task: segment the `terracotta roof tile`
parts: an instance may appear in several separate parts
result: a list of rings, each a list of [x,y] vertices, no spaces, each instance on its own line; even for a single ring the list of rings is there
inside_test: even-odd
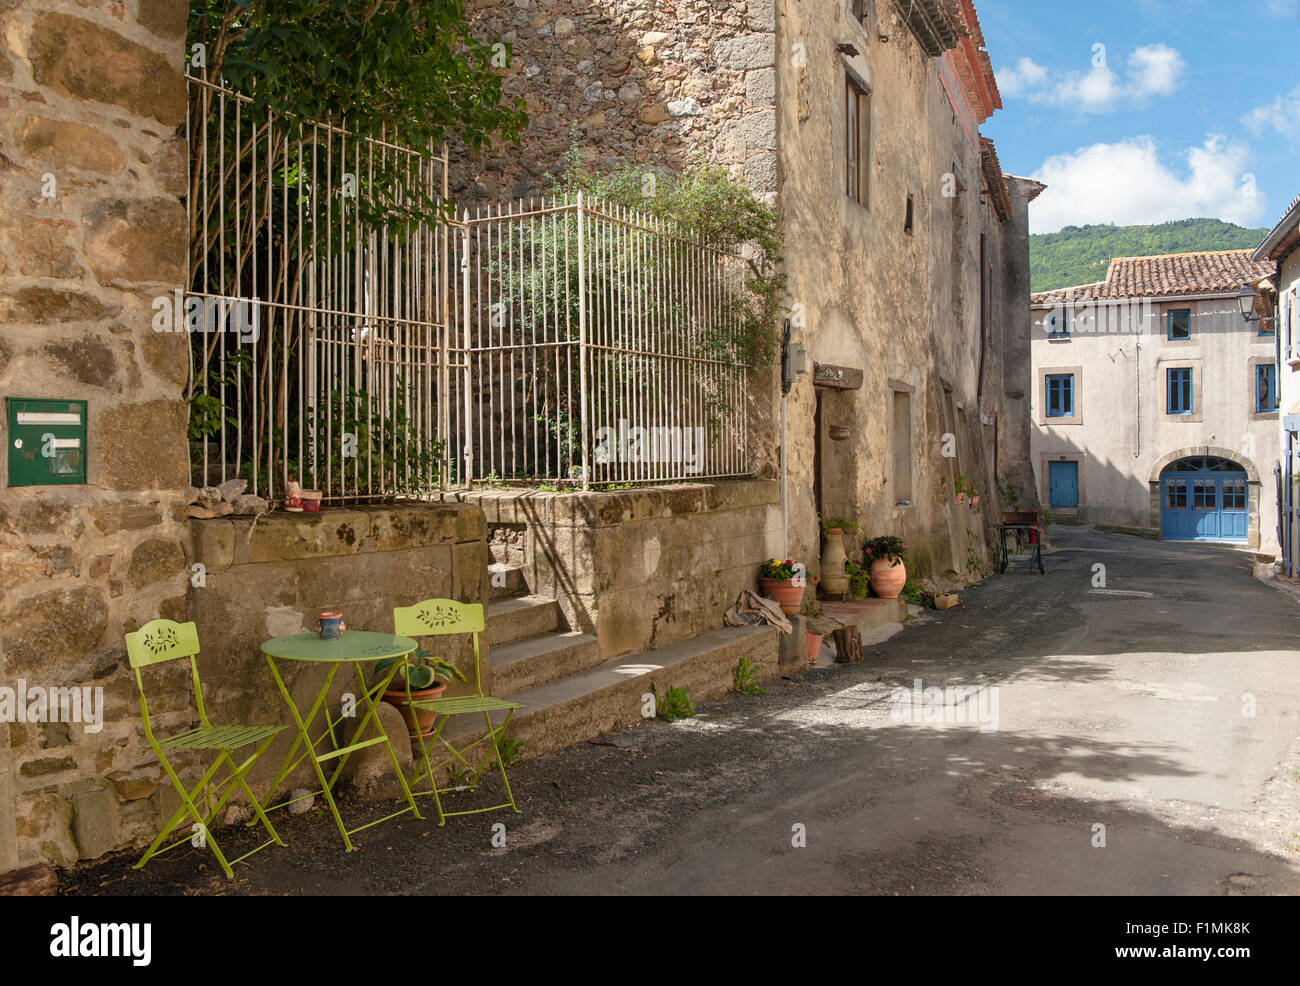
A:
[[[1149,297],[1163,297],[1236,292],[1243,283],[1256,281],[1274,274],[1277,266],[1271,262],[1257,262],[1250,259],[1252,250],[1246,249],[1111,259],[1105,280],[1031,295],[1032,304],[1054,303],[1065,300],[1067,291],[1078,302]]]

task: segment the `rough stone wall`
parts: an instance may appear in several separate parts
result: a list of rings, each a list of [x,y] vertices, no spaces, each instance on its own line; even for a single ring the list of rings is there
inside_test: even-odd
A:
[[[57,864],[96,856],[121,844],[120,832],[150,832],[161,808],[154,784],[140,779],[154,758],[142,738],[122,634],[161,614],[183,620],[185,608],[186,339],[151,331],[151,298],[183,286],[186,251],[183,43],[187,8],[181,0],[140,0],[103,4],[56,0],[0,4],[0,396],[89,400],[87,485],[0,488],[0,685],[98,685],[105,694],[104,729],[92,734],[79,725],[0,724],[0,869],[44,859]]]
[[[1032,420],[1030,410],[1032,404],[1031,315],[1023,300],[1029,295],[1029,236],[1028,213],[1030,198],[1040,186],[1026,179],[1008,179],[1014,217],[1004,225],[999,299],[1000,311],[996,326],[1001,334],[1000,352],[1003,366],[1002,381],[1003,405],[999,425],[1001,431],[1000,468],[1002,475],[1015,492],[1018,508],[1024,511],[1038,509],[1039,500],[1031,457]]]
[[[472,0],[474,34],[484,41],[509,43],[513,52],[504,89],[508,98],[525,98],[531,119],[520,148],[501,145],[472,158],[459,149],[453,155],[453,185],[458,204],[486,203],[547,192],[546,175],[557,171],[574,129],[585,160],[608,169],[620,162],[679,170],[697,157],[721,163],[743,175],[757,192],[776,191],[775,0]]]
[[[660,487],[630,491],[555,494],[484,491],[465,495],[481,506],[491,527],[518,526],[526,530],[525,578],[531,591],[557,599],[571,628],[598,635],[605,657],[642,652],[722,626],[722,616],[743,588],[755,588],[755,570],[760,563],[780,550],[779,491],[776,482],[755,480]]]
[[[995,231],[998,222],[982,196],[981,152],[964,131],[943,88],[944,60],[927,56],[889,3],[875,2],[868,30],[852,17],[849,2],[780,0],[778,10],[777,112],[782,181],[778,201],[787,234],[786,254],[791,303],[800,305],[807,325],[800,334],[814,362],[863,369],[863,386],[823,398],[823,426],[849,426],[850,440],[822,443],[822,497],[825,512],[853,516],[861,526],[850,551],[858,555],[862,538],[893,533],[907,541],[909,573],[960,576],[990,560],[984,524],[1001,510],[995,487],[991,488],[982,420],[996,412],[1000,395],[988,383],[998,372],[986,356],[984,393],[980,395],[980,233]],[[810,376],[799,377],[789,397],[790,555],[815,562],[821,550],[814,485],[816,392]],[[869,202],[861,205],[845,194],[845,72],[871,88]],[[911,505],[897,506],[892,476],[892,392],[908,393],[911,406]],[[978,510],[956,503],[951,477],[956,470],[968,475],[982,497]],[[943,437],[955,426],[957,463],[943,455]],[[908,196],[913,199],[913,231],[904,231]],[[953,422],[948,421],[944,388],[951,390]],[[999,345],[998,333],[989,332],[989,347]],[[851,45],[858,53],[843,55],[839,46]]]

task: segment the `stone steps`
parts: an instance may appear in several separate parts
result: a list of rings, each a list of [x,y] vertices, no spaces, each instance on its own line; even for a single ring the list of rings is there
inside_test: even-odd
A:
[[[639,723],[645,696],[656,683],[660,696],[672,687],[684,687],[690,700],[697,705],[726,693],[731,684],[731,670],[743,657],[749,657],[758,680],[769,680],[779,675],[780,632],[774,627],[761,625],[713,630],[647,652],[610,659],[593,668],[513,692],[508,697],[524,706],[516,712],[508,733],[509,738],[526,743],[521,755],[531,758],[591,739],[604,733]],[[478,716],[461,716],[447,727],[446,736],[457,738],[458,745],[483,733]]]
[[[593,635],[577,632],[555,632],[496,646],[490,652],[493,696],[503,697],[590,669],[602,663],[603,657],[598,639]]]
[[[486,612],[486,634],[489,647],[496,647],[555,631],[560,626],[560,611],[556,600],[534,595],[526,595],[488,601]]]
[[[489,602],[501,599],[523,596],[529,592],[525,581],[523,568],[502,563],[493,563],[488,566],[489,574]],[[501,580],[504,573],[504,585],[497,585]]]

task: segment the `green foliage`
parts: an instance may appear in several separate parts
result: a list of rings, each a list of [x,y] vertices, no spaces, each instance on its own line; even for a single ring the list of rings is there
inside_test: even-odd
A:
[[[836,529],[846,532],[852,532],[857,530],[858,526],[856,522],[850,518],[834,517],[821,522],[822,535],[824,540],[829,537],[829,531]]]
[[[1019,507],[1018,495],[1014,487],[1008,482],[999,480],[998,485],[1005,504],[1012,511],[1018,511]]]
[[[868,569],[871,561],[882,559],[891,561],[891,567],[904,559],[906,551],[906,545],[898,536],[879,536],[867,541],[864,545],[864,554],[866,558],[866,564]]]
[[[748,274],[745,284],[749,295],[731,295],[718,308],[718,324],[705,327],[703,345],[708,354],[752,365],[768,365],[774,360],[778,343],[776,328],[783,306],[786,277],[779,269],[783,261],[784,232],[774,209],[761,202],[733,173],[718,165],[695,163],[679,174],[627,165],[607,174],[589,170],[578,151],[576,130],[559,175],[553,178],[553,193],[563,196],[580,192],[601,202],[651,215],[688,240],[695,240],[723,253],[743,255]],[[636,264],[654,263],[657,259],[636,254]],[[670,256],[659,262],[674,262]]]
[[[1051,509],[1044,508],[1042,512],[1042,522],[1043,526],[1054,524],[1054,518],[1050,510]]]
[[[732,690],[742,694],[759,695],[765,694],[765,689],[758,685],[756,681],[756,671],[748,657],[744,657],[732,670],[733,685]]]
[[[432,687],[437,679],[441,678],[447,681],[456,680],[463,683],[467,681],[465,675],[453,665],[418,648],[411,656],[389,658],[376,662],[375,673],[382,673],[395,664],[401,662],[400,673],[413,691]]]
[[[967,475],[963,473],[958,473],[954,478],[954,485],[956,493],[961,494],[974,495],[976,492]]]
[[[272,114],[290,114],[317,121],[329,119],[362,137],[380,137],[413,149],[427,149],[455,136],[477,151],[494,133],[513,141],[528,121],[520,98],[511,106],[502,106],[502,74],[493,63],[493,47],[469,36],[463,0],[191,0],[187,45],[206,45],[206,76],[219,79],[254,100],[244,111],[255,121]]]
[[[509,769],[520,759],[522,749],[527,745],[526,741],[519,741],[508,739],[502,734],[498,734],[495,744],[495,748],[500,762],[504,768]],[[488,766],[493,766],[499,761],[493,760]]]
[[[849,580],[851,595],[855,598],[866,598],[869,594],[869,567],[861,566],[851,561],[845,561],[845,573]]]
[[[926,605],[925,590],[917,583],[909,579],[905,583],[903,588],[900,593],[900,597],[906,602],[913,605]]]
[[[681,718],[693,716],[696,711],[694,706],[688,697],[684,687],[670,687],[661,698],[656,685],[652,681],[651,690],[655,700],[656,716],[668,722],[674,722]]]
[[[206,393],[202,392],[196,387],[191,391],[188,433],[191,440],[200,440],[218,436],[226,422],[228,408],[221,398],[223,391],[228,401],[233,402],[245,378],[251,371],[251,354],[246,350],[234,349],[215,357],[208,371]]]
[[[758,577],[783,581],[791,579],[795,576],[797,562],[791,559],[784,560],[773,558],[761,563]],[[816,577],[804,576],[811,580]]]
[[[352,386],[343,391],[333,390],[313,408],[308,408],[317,439],[307,450],[309,458],[303,474],[323,483],[327,478],[344,491],[362,496],[380,496],[399,491],[409,495],[428,494],[436,491],[446,442],[427,438],[419,422],[408,414],[408,406],[418,406],[415,395],[399,379],[394,394],[385,401]]]
[[[1038,292],[1104,280],[1110,259],[1116,257],[1141,256],[1213,250],[1256,248],[1268,233],[1268,229],[1246,229],[1217,219],[1199,218],[1142,226],[1089,225],[1081,227],[1068,226],[1056,233],[1031,235],[1030,240],[1031,291]]]

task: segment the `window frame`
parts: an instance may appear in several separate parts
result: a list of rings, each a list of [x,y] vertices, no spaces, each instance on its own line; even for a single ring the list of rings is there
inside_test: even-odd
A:
[[[1069,305],[1063,305],[1058,309],[1054,309],[1048,313],[1049,326],[1048,327],[1048,339],[1067,339],[1071,338],[1071,311]],[[1055,312],[1058,311],[1061,313],[1062,322],[1064,327],[1059,331],[1051,329],[1050,324]]]
[[[1254,364],[1254,414],[1271,414],[1277,411],[1279,407],[1277,387],[1277,367],[1272,361]],[[1262,406],[1260,384],[1263,377],[1269,377],[1269,395],[1271,399],[1268,407]]]
[[[1178,367],[1166,367],[1166,415],[1183,417],[1195,414],[1195,371],[1193,367],[1180,366]],[[1180,376],[1186,373],[1185,384],[1186,407],[1180,410],[1173,410],[1174,376],[1177,372]]]
[[[1192,308],[1170,308],[1165,311],[1166,327],[1166,341],[1177,342],[1190,341],[1192,336],[1191,330],[1192,320]],[[1186,335],[1174,337],[1173,332],[1173,325],[1174,317],[1181,313],[1186,313],[1187,318]]]
[[[1053,373],[1045,375],[1045,416],[1049,419],[1074,418],[1074,403],[1075,375],[1071,373]],[[1055,382],[1059,394],[1063,395],[1067,400],[1058,402],[1059,406],[1057,411],[1053,412],[1053,386]],[[1063,406],[1068,402],[1068,407]]]
[[[845,183],[844,190],[847,197],[864,208],[870,209],[870,192],[871,104],[872,91],[870,86],[860,80],[846,68],[844,72],[845,84],[845,142],[844,153]]]

